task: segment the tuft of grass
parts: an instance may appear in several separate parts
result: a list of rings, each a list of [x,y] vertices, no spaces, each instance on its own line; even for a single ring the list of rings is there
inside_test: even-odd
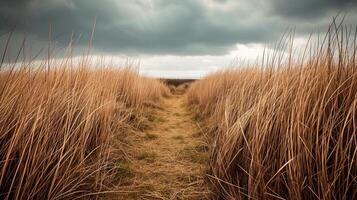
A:
[[[184,137],[181,135],[177,135],[179,136],[174,136],[173,139],[178,140],[184,140]]]
[[[140,121],[146,109],[145,102],[159,102],[164,97],[169,95],[169,90],[161,81],[141,76],[136,72],[128,68],[119,69],[94,67],[84,59],[74,65],[70,65],[69,59],[63,59],[60,64],[51,59],[46,62],[24,62],[13,65],[1,63],[0,74],[0,199],[73,199],[90,194],[97,194],[112,187],[111,178],[117,174],[121,176],[127,176],[131,174],[129,168],[124,164],[116,164],[113,160],[127,156],[127,147],[125,138]],[[114,138],[122,138],[122,141],[112,141]]]
[[[310,57],[299,60],[291,59],[298,56],[290,54],[286,56],[285,51],[278,50],[260,65],[256,67],[240,68],[215,73],[199,81],[192,84],[188,92],[188,100],[193,107],[197,108],[199,117],[206,126],[213,143],[210,165],[210,180],[217,188],[216,193],[219,199],[325,199],[354,199],[357,195],[357,163],[356,159],[357,133],[357,44],[356,31],[345,29],[343,25],[339,26],[333,23],[325,37],[325,41],[312,46],[305,49]],[[190,150],[183,152],[193,159],[195,155]]]
[[[196,182],[200,180],[202,178],[196,175],[187,174],[183,174],[177,177],[178,181],[183,182],[187,184],[191,184]]]
[[[181,135],[176,136],[172,137],[172,138],[176,140],[181,144],[185,144],[186,143],[185,138]]]
[[[167,121],[168,120],[163,119],[165,118],[159,117],[157,117],[153,120],[156,122],[163,123]]]
[[[145,139],[148,140],[154,140],[158,138],[159,136],[157,134],[151,133],[145,133]]]
[[[208,152],[209,150],[209,146],[206,144],[200,144],[198,145],[197,145],[193,148],[198,152]]]
[[[144,160],[148,162],[154,162],[157,156],[158,155],[154,152],[141,152],[135,157],[139,160]]]
[[[179,158],[182,159],[187,160],[194,163],[204,164],[208,164],[209,156],[207,153],[200,152],[196,150],[196,147],[187,147],[185,148],[179,152]]]
[[[173,115],[177,117],[180,117],[181,115],[181,113],[175,112]]]
[[[119,162],[119,163],[115,166],[117,177],[128,179],[126,178],[132,178],[136,175],[135,174],[131,167],[130,168],[130,164],[128,163]]]

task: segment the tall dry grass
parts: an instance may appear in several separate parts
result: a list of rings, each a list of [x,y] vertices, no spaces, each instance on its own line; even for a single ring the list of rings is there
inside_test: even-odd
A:
[[[49,71],[38,69],[34,69],[30,66],[5,70],[0,71],[0,199],[89,199],[100,193],[111,189],[109,180],[117,173],[111,157],[114,150],[111,145],[113,138],[124,138],[132,126],[140,126],[140,119],[145,111],[145,102],[158,101],[169,92],[167,87],[160,81],[139,76],[136,72],[129,69],[91,69],[84,66],[73,68],[58,67]]]
[[[294,61],[291,56],[279,57],[279,53],[271,56],[263,66],[229,70],[213,74],[193,84],[189,90],[188,97],[189,102],[198,109],[198,113],[207,126],[212,140],[212,152],[210,164],[211,169],[210,178],[216,189],[217,198],[224,199],[353,199],[357,197],[357,84],[356,37],[355,33],[333,23],[323,42],[319,42],[304,61]]]

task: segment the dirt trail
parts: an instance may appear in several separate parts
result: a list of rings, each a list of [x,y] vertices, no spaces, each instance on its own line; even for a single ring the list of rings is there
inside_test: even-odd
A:
[[[131,167],[135,175],[128,188],[132,191],[122,197],[124,199],[191,199],[206,199],[209,194],[209,190],[204,181],[204,176],[207,169],[207,163],[209,155],[208,151],[208,147],[204,142],[203,136],[201,136],[199,127],[193,120],[193,116],[186,105],[184,95],[175,95],[166,99],[161,110],[157,110],[154,116],[149,129],[143,132],[141,136],[136,138],[135,147],[134,158],[131,163]]]

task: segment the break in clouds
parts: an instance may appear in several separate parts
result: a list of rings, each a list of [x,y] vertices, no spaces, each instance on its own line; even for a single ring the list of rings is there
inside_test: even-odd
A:
[[[306,36],[312,31],[318,29],[324,30],[333,17],[339,13],[347,14],[346,23],[352,24],[357,22],[357,1],[353,0],[261,0],[165,0],[103,0],[99,1],[93,0],[1,0],[0,5],[0,35],[4,34],[11,30],[15,30],[13,42],[19,44],[25,34],[32,45],[43,45],[47,43],[50,23],[52,28],[52,39],[57,46],[67,46],[73,32],[76,45],[82,46],[88,45],[92,27],[96,18],[95,37],[93,43],[94,51],[109,54],[142,55],[225,55],[239,44],[264,44],[274,42],[289,28],[295,27],[297,36]],[[1,44],[6,40],[2,39]]]

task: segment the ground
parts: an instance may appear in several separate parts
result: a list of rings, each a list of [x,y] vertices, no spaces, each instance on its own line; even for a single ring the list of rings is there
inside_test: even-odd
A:
[[[193,119],[193,114],[189,109],[186,103],[184,94],[176,94],[164,100],[163,104],[160,109],[155,109],[152,119],[147,129],[140,133],[138,133],[131,139],[135,146],[132,159],[128,165],[122,166],[125,172],[131,175],[130,180],[125,187],[121,186],[118,195],[113,196],[113,199],[138,199],[149,200],[160,199],[164,200],[171,199],[188,199],[192,200],[209,199],[210,191],[204,180],[207,170],[209,154],[209,149],[205,141],[203,134],[201,134],[199,125]]]

